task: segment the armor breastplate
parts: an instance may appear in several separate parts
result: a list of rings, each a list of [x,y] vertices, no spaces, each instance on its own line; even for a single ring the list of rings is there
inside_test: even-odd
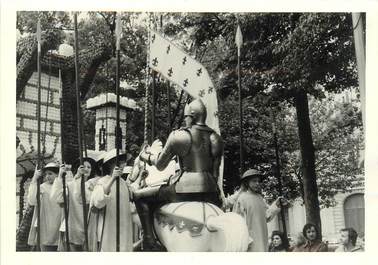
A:
[[[191,144],[187,154],[183,156],[180,156],[180,161],[183,173],[176,185],[176,192],[182,193],[187,192],[212,192],[217,190],[217,186],[215,179],[212,175],[213,167],[213,159],[211,153],[211,148],[210,135],[213,131],[207,127],[204,127],[204,130],[198,129],[195,125],[189,129],[185,129],[191,134]]]

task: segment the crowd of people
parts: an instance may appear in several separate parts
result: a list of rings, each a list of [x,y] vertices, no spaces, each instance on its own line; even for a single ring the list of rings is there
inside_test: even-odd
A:
[[[37,217],[37,207],[34,211],[28,242],[29,246],[37,246],[37,226],[40,231],[40,250],[45,251],[85,251],[116,251],[116,215],[115,211],[116,197],[116,179],[120,179],[120,251],[133,251],[132,219],[129,188],[125,181],[130,171],[130,167],[124,167],[126,156],[122,153],[119,157],[119,167],[116,166],[116,150],[114,149],[104,155],[100,162],[88,157],[83,158],[83,164],[74,169],[77,173],[72,177],[70,166],[53,162],[49,163],[41,170],[36,169],[29,188],[28,197],[28,204],[37,206],[37,181],[43,177],[43,182],[40,186],[40,223]],[[83,202],[87,204],[88,216],[85,221],[88,225],[88,249],[84,249],[85,243],[84,214]],[[68,210],[67,229],[66,224],[63,203],[67,204]],[[81,187],[82,178],[84,178],[85,186],[84,197]],[[63,174],[66,182],[65,191],[63,187]],[[66,242],[66,233],[68,233],[69,242]],[[64,203],[64,194],[67,199]]]
[[[132,183],[128,177],[133,169],[128,166],[122,170],[125,163],[125,155],[120,155],[120,166],[116,167],[115,149],[105,154],[100,162],[87,157],[83,159],[83,164],[74,169],[75,175],[71,174],[69,166],[53,162],[49,163],[41,170],[36,170],[29,187],[28,200],[29,205],[37,205],[36,195],[37,191],[37,179],[43,178],[43,182],[40,186],[40,224],[38,224],[36,209],[33,217],[28,244],[35,247],[37,243],[37,226],[40,225],[40,245],[42,251],[84,251],[84,240],[85,242],[81,188],[81,178],[85,179],[85,200],[89,207],[88,220],[88,251],[115,251],[116,224],[115,199],[116,189],[115,184],[116,178],[120,178],[120,199],[121,203],[120,224],[120,251],[133,251],[132,203],[130,203]],[[249,169],[242,175],[240,189],[223,200],[223,209],[228,208],[244,217],[247,224],[251,241],[249,245],[248,251],[253,252],[267,251],[272,252],[328,252],[328,245],[321,240],[319,231],[316,225],[310,223],[305,225],[302,232],[298,233],[290,243],[286,235],[281,231],[273,231],[269,239],[267,224],[280,210],[281,206],[287,204],[286,200],[280,197],[270,206],[266,204],[261,194],[261,181],[262,175],[257,169]],[[340,231],[340,245],[336,248],[335,252],[354,252],[363,251],[362,247],[356,244],[358,233],[352,228],[345,228]],[[63,207],[63,173],[66,180],[66,193],[68,208],[68,224],[69,246],[67,244],[65,235],[66,231]]]
[[[197,99],[187,105],[184,111],[186,127],[172,132],[169,136],[164,149],[160,141],[156,141],[150,146],[143,147],[132,168],[126,165],[126,155],[121,152],[118,156],[115,149],[109,151],[98,161],[86,157],[72,169],[75,175],[71,174],[70,166],[53,162],[49,163],[41,169],[36,169],[29,188],[28,197],[29,204],[36,206],[29,235],[28,244],[32,246],[39,246],[42,251],[133,251],[134,245],[133,219],[137,211],[143,233],[143,244],[146,251],[160,251],[158,241],[153,230],[152,217],[154,209],[168,203],[191,201],[208,202],[225,210],[229,210],[243,217],[249,233],[248,252],[283,252],[287,251],[302,252],[321,252],[328,251],[328,245],[322,241],[318,227],[314,224],[306,224],[303,228],[303,239],[300,235],[291,247],[285,234],[279,231],[273,231],[269,245],[267,223],[273,219],[288,202],[284,197],[278,197],[270,206],[265,202],[261,190],[262,173],[256,169],[249,169],[241,176],[240,187],[233,195],[226,197],[223,192],[222,184],[219,180],[219,168],[223,151],[223,143],[221,137],[205,124],[206,116],[206,109],[202,101]],[[163,171],[176,158],[179,163],[179,170],[166,178],[169,180],[163,185],[139,189],[146,186],[146,170],[142,167],[147,164]],[[360,247],[356,246],[357,233],[351,228],[341,230],[342,245],[336,251],[362,251]],[[116,195],[118,190],[116,183],[119,183],[119,201]],[[42,185],[38,185],[39,179],[43,179]],[[119,234],[116,230],[119,223]],[[151,151],[158,148],[158,152]],[[40,196],[38,201],[38,187]],[[115,238],[119,238],[118,244]]]
[[[286,234],[281,231],[273,231],[271,235],[269,244],[267,223],[280,211],[281,207],[288,204],[288,201],[279,196],[270,206],[266,204],[261,193],[261,180],[263,176],[261,172],[255,169],[249,169],[241,176],[241,187],[232,195],[225,199],[226,207],[232,207],[234,212],[241,214],[246,220],[251,240],[248,251],[255,252],[269,251],[270,252],[329,252],[328,245],[322,241],[318,227],[314,224],[308,223],[304,225],[302,232],[298,233],[290,245]],[[356,242],[358,234],[353,228],[345,228],[340,231],[340,246],[334,251],[339,252],[352,252],[363,251],[362,246],[356,246]]]

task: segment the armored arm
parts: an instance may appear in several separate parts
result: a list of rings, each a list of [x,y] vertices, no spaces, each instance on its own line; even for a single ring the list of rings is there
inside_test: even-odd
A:
[[[162,151],[158,154],[154,154],[148,153],[144,151],[140,156],[141,160],[146,162],[150,165],[155,165],[157,169],[161,171],[164,170],[175,155],[181,156],[187,152],[190,147],[190,142],[191,140],[190,135],[187,131],[183,130],[178,130],[172,132],[169,136],[167,141]]]

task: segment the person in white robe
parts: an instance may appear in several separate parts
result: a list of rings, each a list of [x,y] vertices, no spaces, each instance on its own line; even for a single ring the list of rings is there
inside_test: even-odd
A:
[[[120,246],[119,251],[124,252],[133,251],[133,238],[132,215],[130,205],[129,189],[125,180],[121,178],[122,173],[122,169],[125,164],[125,154],[120,153],[119,159],[120,163],[118,168],[116,165],[116,160],[115,149],[113,149],[103,158],[103,170],[106,175],[100,179],[95,187],[91,196],[90,205],[91,209],[96,208],[98,212],[97,226],[95,230],[91,229],[92,239],[93,239],[90,243],[92,247],[97,245],[99,251],[108,252],[112,252],[116,251],[116,180],[119,179],[120,185]],[[96,237],[92,237],[94,233]]]
[[[28,239],[28,244],[34,247],[37,247],[37,230],[39,225],[40,233],[40,247],[41,251],[56,251],[57,249],[59,237],[59,228],[61,223],[62,215],[60,206],[53,201],[50,197],[53,182],[58,175],[59,165],[54,162],[49,163],[41,170],[36,169],[28,190],[27,200],[29,204],[35,207],[32,219],[32,223]],[[40,186],[40,220],[38,220],[37,205],[37,180],[41,178],[44,174],[45,180]]]
[[[83,158],[83,165],[79,166],[73,180],[66,182],[66,193],[68,204],[68,229],[69,235],[70,251],[81,251],[85,250],[84,247],[85,239],[84,226],[83,203],[81,191],[81,179],[84,178],[85,184],[85,200],[87,205],[89,203],[91,194],[96,184],[100,177],[96,175],[96,162],[92,159],[88,157]],[[63,185],[62,176],[65,171],[64,164],[62,166],[57,179],[55,179],[52,190],[51,197],[55,202],[61,205],[63,202]],[[64,217],[62,221],[63,230],[66,231]],[[87,222],[87,217],[85,217],[85,221]],[[87,214],[88,212],[88,205],[87,206]]]

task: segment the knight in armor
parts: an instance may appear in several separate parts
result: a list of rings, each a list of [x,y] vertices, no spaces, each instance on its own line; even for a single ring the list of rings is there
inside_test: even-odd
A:
[[[171,202],[190,201],[203,201],[212,203],[218,206],[222,206],[222,198],[220,194],[222,187],[220,182],[218,182],[219,174],[219,169],[223,152],[223,141],[219,134],[205,124],[207,114],[206,107],[200,99],[196,99],[187,105],[184,112],[186,127],[171,132],[164,147],[159,154],[151,154],[148,145],[140,155],[140,159],[150,165],[154,165],[159,170],[164,170],[169,163],[175,156],[178,158],[181,170],[180,175],[171,181],[159,188],[146,190],[145,192],[134,192],[134,198],[144,233],[144,247],[148,250],[154,250],[156,247],[156,241],[153,233],[152,222],[153,218],[152,213],[154,208],[163,204]]]

